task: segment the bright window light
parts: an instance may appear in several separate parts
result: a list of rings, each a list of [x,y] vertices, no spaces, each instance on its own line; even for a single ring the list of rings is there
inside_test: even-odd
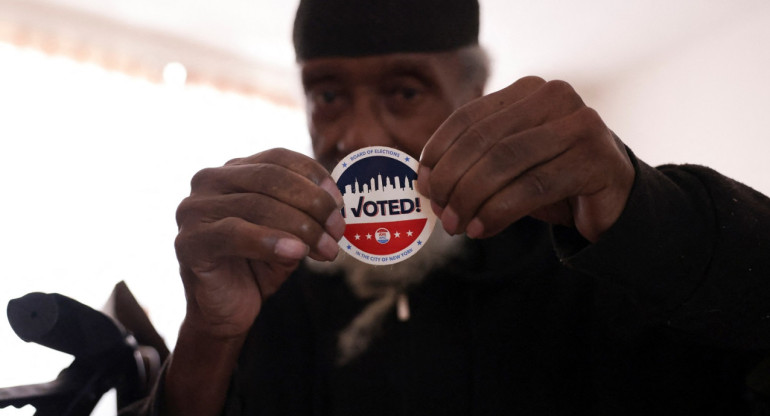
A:
[[[0,206],[2,267],[0,279],[0,305],[4,311],[8,301],[30,292],[59,292],[100,310],[117,281],[125,280],[171,348],[186,306],[173,247],[176,205],[189,193],[189,180],[197,170],[278,146],[308,153],[309,147],[304,116],[298,109],[283,107],[261,99],[222,92],[212,88],[187,86],[174,88],[106,70],[98,66],[0,43],[0,178],[3,196]],[[72,360],[70,356],[22,341],[12,332],[4,313],[0,317],[0,387],[49,381]],[[9,409],[1,414],[32,415],[31,409]],[[168,73],[185,69],[168,65]],[[99,414],[114,414],[114,406]],[[178,72],[174,82],[185,82]]]
[[[187,77],[187,71],[184,65],[178,62],[171,62],[166,64],[163,70],[163,78],[164,82],[168,85],[175,86],[182,86],[185,84]]]

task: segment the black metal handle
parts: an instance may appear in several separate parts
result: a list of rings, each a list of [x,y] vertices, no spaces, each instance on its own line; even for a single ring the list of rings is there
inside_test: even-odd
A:
[[[125,343],[125,335],[117,323],[104,314],[70,298],[56,293],[48,294],[34,292],[10,301],[7,308],[8,319],[12,328],[21,339],[28,342],[34,342],[47,347],[79,357],[94,357]]]

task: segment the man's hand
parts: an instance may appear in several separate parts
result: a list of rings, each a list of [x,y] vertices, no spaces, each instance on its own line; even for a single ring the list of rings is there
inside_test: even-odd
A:
[[[502,90],[470,102],[453,113],[434,134],[424,148],[418,176],[418,185],[422,193],[429,197],[445,228],[452,234],[465,231],[472,238],[482,238],[494,235],[522,217],[530,215],[553,224],[573,226],[589,241],[595,241],[617,220],[625,206],[634,178],[634,170],[624,148],[594,110],[586,106],[570,85],[561,81],[546,82],[537,77],[526,77]]]
[[[337,241],[343,234],[345,225],[339,209],[342,205],[342,196],[326,170],[311,158],[283,149],[272,149],[247,158],[230,161],[224,167],[202,170],[193,178],[191,195],[180,204],[177,213],[179,232],[175,243],[187,300],[187,314],[180,330],[178,340],[167,370],[163,414],[192,416],[221,414],[230,379],[245,338],[265,299],[276,291],[306,255],[321,260],[331,260],[337,256]]]
[[[263,300],[275,292],[306,255],[321,260],[333,260],[337,254],[337,240],[343,235],[345,224],[339,210],[342,204],[342,196],[326,170],[311,158],[283,149],[272,149],[247,158],[232,160],[222,167],[202,170],[193,178],[191,195],[180,204],[177,213],[179,232],[175,243],[188,303],[186,323],[213,337],[236,337],[245,334],[258,314]]]

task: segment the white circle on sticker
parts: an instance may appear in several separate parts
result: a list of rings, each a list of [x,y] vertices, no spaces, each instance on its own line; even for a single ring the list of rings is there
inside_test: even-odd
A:
[[[418,192],[416,188],[418,161],[402,151],[386,147],[377,146],[363,148],[353,152],[342,159],[332,171],[332,176],[343,196],[344,202],[342,212],[346,225],[345,232],[338,245],[347,253],[361,262],[376,265],[392,264],[408,259],[423,247],[433,230],[436,220],[428,199]]]

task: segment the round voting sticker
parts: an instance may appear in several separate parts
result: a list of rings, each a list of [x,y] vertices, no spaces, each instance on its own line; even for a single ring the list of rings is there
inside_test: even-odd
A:
[[[344,199],[342,212],[346,225],[344,236],[338,243],[344,251],[362,262],[377,265],[392,264],[409,258],[426,243],[436,222],[436,218],[427,199],[416,190],[416,182],[418,161],[401,151],[386,147],[368,147],[353,152],[341,160],[331,173]]]

